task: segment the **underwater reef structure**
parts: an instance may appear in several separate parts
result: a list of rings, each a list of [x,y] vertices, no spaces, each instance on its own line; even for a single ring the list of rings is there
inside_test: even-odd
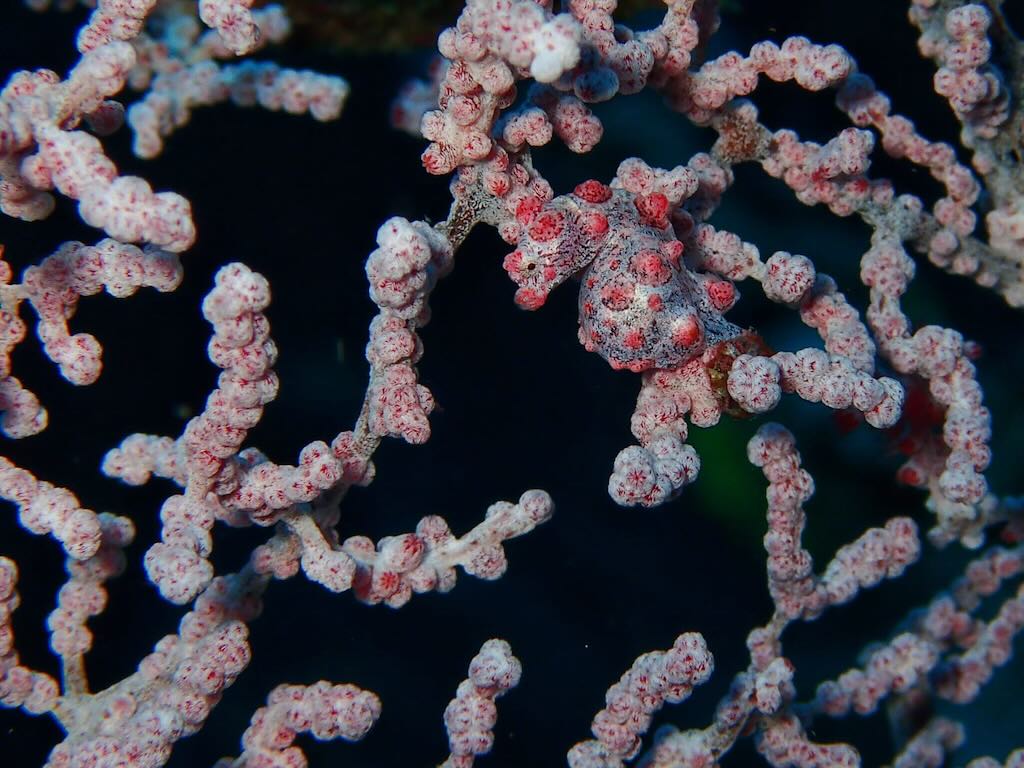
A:
[[[386,2],[206,0],[33,0],[0,12],[8,73],[0,98],[0,500],[0,687],[5,765],[98,768],[215,764],[219,768],[295,768],[347,759],[351,765],[514,765],[565,758],[572,768],[769,766],[1024,766],[1022,668],[1011,657],[1024,623],[1024,504],[1020,495],[1021,308],[1024,304],[1024,48],[1003,1],[919,0],[897,4],[718,4],[715,0]],[[443,718],[448,752],[416,729]],[[829,22],[851,49],[820,35]],[[1004,678],[1003,699],[985,697]]]

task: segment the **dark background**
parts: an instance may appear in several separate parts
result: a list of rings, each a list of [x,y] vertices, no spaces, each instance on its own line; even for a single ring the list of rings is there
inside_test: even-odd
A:
[[[643,651],[666,648],[681,631],[702,631],[716,657],[716,676],[686,704],[664,710],[655,721],[686,728],[706,725],[733,675],[746,666],[745,635],[771,613],[764,581],[764,479],[745,460],[745,444],[759,420],[731,421],[690,435],[704,462],[700,477],[679,499],[656,510],[619,509],[606,496],[607,477],[617,450],[633,442],[628,423],[639,378],[615,371],[577,345],[575,286],[562,286],[536,314],[518,311],[500,261],[509,248],[489,229],[478,229],[456,256],[456,270],[435,290],[420,373],[438,400],[431,442],[418,448],[388,440],[376,456],[377,480],[346,498],[339,531],[375,537],[410,531],[423,514],[443,514],[459,535],[480,521],[488,504],[540,486],[557,502],[553,521],[507,546],[510,571],[494,584],[463,576],[451,594],[417,596],[403,610],[369,607],[298,578],[270,587],[263,616],[250,625],[255,660],[217,706],[202,733],[177,744],[170,766],[201,766],[239,750],[239,739],[253,711],[279,682],[350,681],[381,695],[384,715],[363,743],[314,745],[303,739],[312,767],[436,765],[448,754],[441,715],[476,650],[487,637],[506,637],[525,667],[522,685],[500,701],[496,747],[484,765],[560,765],[569,746],[585,737],[607,689]],[[302,445],[352,427],[367,379],[362,352],[372,311],[362,267],[378,226],[391,214],[437,221],[448,211],[447,179],[429,177],[418,164],[423,142],[388,129],[388,105],[403,81],[424,71],[427,51],[342,56],[306,42],[301,29],[288,46],[262,53],[285,65],[344,75],[353,89],[342,119],[332,123],[228,106],[199,110],[153,163],[131,157],[127,130],[104,142],[119,168],[192,200],[198,243],[184,257],[186,280],[173,295],[144,291],[127,300],[84,298],[71,327],[96,334],[104,346],[104,373],[96,386],[73,388],[29,339],[14,354],[14,371],[50,411],[46,432],[0,449],[18,464],[75,491],[84,506],[130,516],[140,531],[125,575],[110,585],[110,607],[92,626],[96,639],[88,669],[95,690],[127,675],[162,635],[173,631],[183,611],[163,602],[143,577],[141,555],[158,534],[157,510],[172,488],[161,482],[129,489],[98,474],[102,454],[132,432],[178,435],[214,385],[216,372],[204,355],[209,332],[198,308],[218,266],[239,259],[268,277],[275,297],[268,312],[278,346],[281,393],[249,440],[278,462],[294,462]],[[745,2],[728,4],[711,54],[793,34],[842,44],[927,136],[956,141],[958,126],[930,86],[934,66],[918,58],[904,3]],[[819,491],[808,507],[806,542],[822,568],[837,547],[895,514],[912,514],[924,530],[931,524],[919,493],[895,486],[891,479],[901,460],[884,437],[865,428],[844,435],[824,407],[786,401],[774,417],[793,429]],[[994,416],[992,484],[997,493],[1019,492],[1020,316],[992,294],[923,264],[906,303],[916,323],[949,324],[985,346],[979,374]],[[805,207],[757,168],[744,168],[713,222],[755,243],[766,257],[779,248],[809,255],[862,308],[867,294],[855,277],[869,231],[859,223]],[[961,548],[930,549],[908,575],[785,635],[787,655],[795,661],[801,698],[854,663],[865,643],[889,637],[901,618],[951,581],[967,558]],[[560,194],[585,178],[609,179],[620,160],[633,154],[663,168],[684,162],[712,141],[646,93],[599,106],[606,136],[594,154],[578,158],[553,145],[536,153],[536,163]],[[0,509],[0,552],[19,562],[24,606],[14,615],[18,649],[28,665],[55,673],[56,661],[46,648],[45,621],[63,574],[59,547],[20,530],[11,504]],[[75,60],[72,39],[86,12],[32,14],[14,0],[3,0],[0,22],[0,72],[47,66],[63,73]],[[1017,661],[1001,671],[973,708],[947,708],[968,725],[968,740],[954,764],[984,753],[999,758],[1023,743],[1019,695],[1024,669]],[[823,142],[846,125],[826,95],[768,83],[754,94],[765,122]],[[45,225],[0,219],[0,237],[16,275],[67,239],[99,240],[64,199]],[[61,734],[53,721],[0,710],[0,766],[39,766]],[[813,738],[854,742],[869,767],[887,761],[895,750],[883,714],[816,723]],[[746,296],[731,317],[758,329],[775,349],[794,349],[814,341],[797,319],[740,285]],[[219,572],[235,571],[267,532],[216,528],[214,560]],[[874,171],[933,201],[939,188],[927,175],[880,159]],[[724,766],[761,765],[748,740],[725,757]]]

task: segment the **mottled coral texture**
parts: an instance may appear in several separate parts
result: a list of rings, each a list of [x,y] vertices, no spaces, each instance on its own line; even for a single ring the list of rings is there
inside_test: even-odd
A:
[[[0,364],[0,763],[57,768],[304,768],[308,765],[554,765],[649,768],[1022,765],[1019,635],[1024,626],[1024,506],[1020,492],[1020,309],[1024,304],[1024,52],[1019,5],[1001,0],[842,3],[664,0],[629,18],[610,0],[469,0],[437,35],[437,51],[356,58],[310,46],[324,31],[291,26],[287,5],[238,0],[31,0],[0,10]]]

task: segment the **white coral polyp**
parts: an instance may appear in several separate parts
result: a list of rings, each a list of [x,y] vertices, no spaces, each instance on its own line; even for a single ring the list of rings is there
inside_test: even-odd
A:
[[[534,56],[530,66],[531,75],[537,82],[548,83],[556,81],[567,71],[576,66],[580,56],[578,25],[568,16],[560,15],[545,24],[530,36],[534,51]]]

